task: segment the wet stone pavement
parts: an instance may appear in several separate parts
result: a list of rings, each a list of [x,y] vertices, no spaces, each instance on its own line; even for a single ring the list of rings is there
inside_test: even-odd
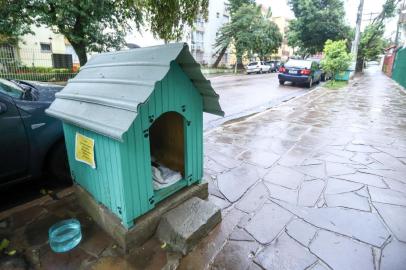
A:
[[[10,249],[17,249],[15,259],[38,269],[245,269],[283,269],[390,270],[406,270],[406,92],[378,71],[369,70],[365,75],[351,82],[350,87],[339,90],[318,89],[275,108],[238,122],[215,129],[205,134],[205,177],[209,183],[209,200],[222,208],[223,221],[185,257],[170,251],[153,238],[142,247],[126,255],[76,204],[73,194],[69,194],[58,200],[47,199],[42,203],[29,206],[5,217],[0,215],[0,236],[10,238]],[[48,247],[46,229],[58,219],[77,216],[83,224],[83,239],[79,247],[66,254],[54,254]]]

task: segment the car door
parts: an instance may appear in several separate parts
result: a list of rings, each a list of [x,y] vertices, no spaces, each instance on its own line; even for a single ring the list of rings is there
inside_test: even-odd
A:
[[[323,72],[321,72],[319,64],[317,62],[313,62],[313,64],[311,64],[315,67],[313,68],[314,70],[314,81],[316,82],[321,81],[321,73]]]
[[[13,100],[15,93],[6,88],[8,87],[0,83],[0,149],[2,150],[0,153],[0,185],[12,179],[24,176],[27,171],[28,157],[28,142],[26,133],[22,119],[21,119],[19,111]]]

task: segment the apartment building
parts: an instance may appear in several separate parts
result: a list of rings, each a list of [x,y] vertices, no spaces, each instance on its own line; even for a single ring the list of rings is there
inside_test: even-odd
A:
[[[191,52],[197,61],[203,65],[211,66],[217,60],[216,49],[214,46],[219,30],[222,26],[230,21],[230,17],[228,5],[228,1],[209,0],[208,16],[207,20],[200,18],[197,19],[194,26],[191,30],[190,34],[186,34],[186,40],[190,46]],[[220,65],[228,66],[232,64],[231,48],[230,50],[229,48],[221,60]]]

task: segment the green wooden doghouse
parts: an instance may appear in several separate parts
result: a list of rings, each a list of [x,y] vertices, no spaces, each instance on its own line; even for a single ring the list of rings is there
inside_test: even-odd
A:
[[[118,216],[126,228],[133,227],[135,219],[152,209],[158,202],[185,187],[201,181],[203,174],[203,111],[221,116],[225,114],[220,108],[218,96],[201,72],[200,66],[191,55],[186,44],[178,43],[96,55],[92,58],[55,98],[47,113],[62,120],[71,174],[75,182],[91,194],[94,199],[105,206]],[[157,163],[181,174],[181,180],[167,187],[157,190],[153,188],[151,160],[152,155]]]

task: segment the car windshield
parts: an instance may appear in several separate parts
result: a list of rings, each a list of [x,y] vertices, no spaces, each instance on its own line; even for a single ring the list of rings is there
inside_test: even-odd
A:
[[[10,81],[4,79],[0,79],[0,92],[1,92],[9,96],[17,98],[20,98],[24,92],[23,89],[16,84]]]
[[[305,68],[310,69],[311,67],[311,63],[313,62],[304,60],[300,60],[290,59],[285,65],[285,67],[289,68],[293,67],[298,68]]]
[[[254,66],[260,63],[257,62],[252,62],[251,64],[250,62],[248,66]]]

